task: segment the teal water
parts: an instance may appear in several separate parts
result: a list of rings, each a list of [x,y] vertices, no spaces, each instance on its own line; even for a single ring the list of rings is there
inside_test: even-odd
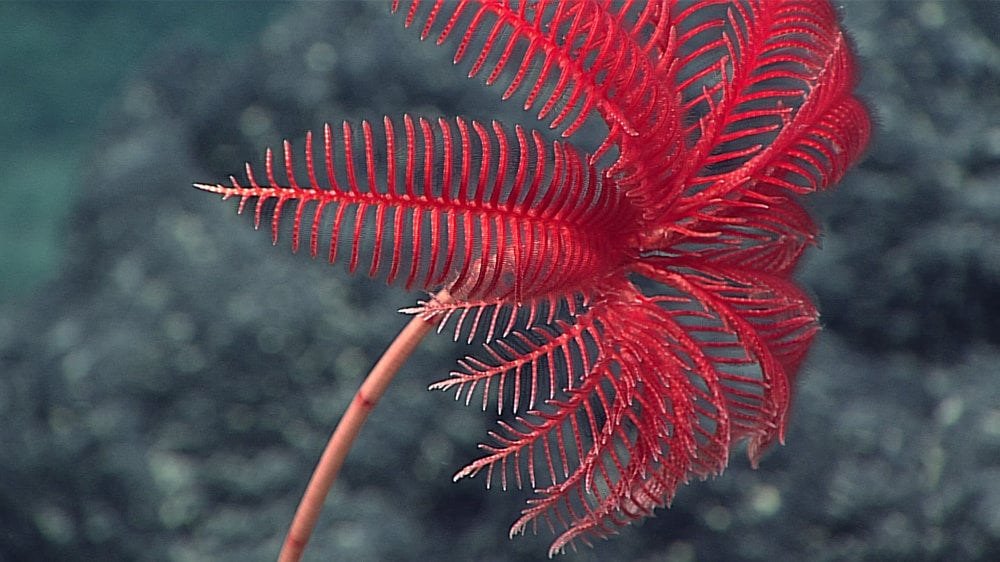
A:
[[[0,20],[5,31],[0,36],[0,172],[0,303],[24,296],[58,273],[66,251],[66,240],[71,237],[66,220],[81,185],[86,162],[109,108],[124,82],[147,66],[156,64],[156,54],[177,44],[201,45],[208,54],[226,56],[259,37],[259,30],[290,7],[290,2],[224,1],[62,1],[0,2]]]

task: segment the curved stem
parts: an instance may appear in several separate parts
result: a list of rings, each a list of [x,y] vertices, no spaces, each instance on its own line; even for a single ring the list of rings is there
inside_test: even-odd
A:
[[[279,556],[279,562],[298,562],[301,558],[321,511],[326,498],[360,430],[371,411],[383,395],[398,371],[423,338],[433,329],[439,321],[438,317],[425,318],[418,315],[409,322],[390,345],[365,379],[334,431],[315,469],[297,509]],[[442,302],[451,302],[451,296],[443,290],[434,297]]]

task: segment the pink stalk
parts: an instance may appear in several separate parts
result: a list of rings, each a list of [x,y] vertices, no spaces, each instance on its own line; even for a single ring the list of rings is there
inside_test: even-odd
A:
[[[327,496],[361,428],[399,370],[420,342],[436,325],[439,319],[435,317],[427,318],[418,315],[409,322],[390,345],[365,379],[334,431],[315,469],[297,509],[279,556],[279,562],[299,562],[317,521]],[[441,291],[435,298],[441,301],[450,302],[451,298],[447,291]]]

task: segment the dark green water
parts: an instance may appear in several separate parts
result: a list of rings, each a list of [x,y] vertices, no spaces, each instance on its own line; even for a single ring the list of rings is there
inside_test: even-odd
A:
[[[18,2],[0,1],[0,20],[4,29],[0,43],[0,177],[0,302],[21,297],[58,273],[70,236],[66,220],[82,182],[88,158],[111,104],[127,80],[147,66],[155,65],[157,53],[177,44],[200,45],[210,54],[225,56],[258,37],[260,29],[289,9],[292,3],[244,1],[44,1]]]

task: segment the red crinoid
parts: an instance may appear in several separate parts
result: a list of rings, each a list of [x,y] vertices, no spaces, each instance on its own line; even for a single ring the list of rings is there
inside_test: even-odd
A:
[[[669,503],[680,482],[721,472],[735,443],[745,440],[752,463],[784,430],[793,379],[818,328],[815,308],[791,279],[792,269],[817,232],[797,197],[836,183],[867,144],[871,126],[865,109],[852,93],[857,72],[834,8],[819,0],[577,1],[531,0],[438,2],[428,7],[412,1],[405,25],[421,22],[421,37],[457,41],[455,61],[475,57],[469,76],[487,73],[486,84],[505,82],[504,99],[517,94],[542,122],[568,139],[594,114],[606,123],[606,137],[591,155],[563,141],[546,141],[538,131],[465,120],[385,119],[381,128],[362,122],[359,133],[346,123],[339,137],[326,127],[322,163],[313,161],[312,136],[306,137],[307,184],[295,181],[290,144],[284,146],[285,183],[277,180],[270,151],[263,183],[247,168],[247,182],[198,187],[254,204],[258,222],[268,201],[276,240],[281,218],[290,219],[293,249],[305,235],[311,250],[412,289],[446,289],[452,299],[426,302],[412,311],[454,323],[456,333],[485,339],[481,358],[466,357],[452,376],[432,386],[511,411],[479,458],[459,472],[456,478],[487,471],[487,482],[529,484],[535,493],[511,534],[541,518],[564,529],[551,547],[555,553],[577,538],[602,536]]]

